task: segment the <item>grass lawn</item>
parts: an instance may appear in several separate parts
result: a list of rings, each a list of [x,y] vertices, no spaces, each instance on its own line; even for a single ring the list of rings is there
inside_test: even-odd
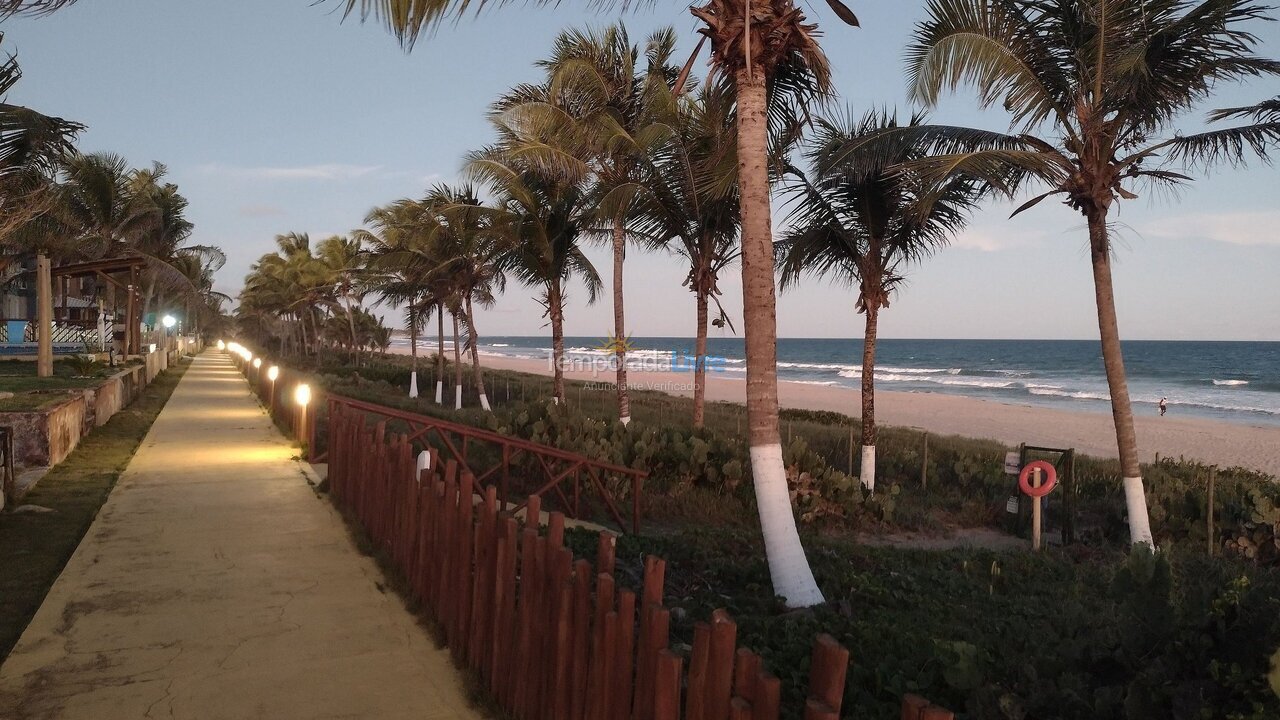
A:
[[[182,361],[157,378],[133,404],[117,413],[105,426],[96,429],[84,439],[68,458],[52,469],[21,502],[54,509],[52,513],[0,513],[0,660],[8,655],[78,544],[188,367],[190,361]]]

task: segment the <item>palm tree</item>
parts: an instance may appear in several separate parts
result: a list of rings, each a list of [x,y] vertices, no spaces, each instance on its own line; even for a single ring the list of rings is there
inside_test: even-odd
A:
[[[485,388],[478,350],[479,339],[474,306],[492,307],[496,296],[506,286],[501,264],[508,249],[507,239],[499,229],[493,227],[494,214],[480,202],[471,186],[453,187],[441,184],[431,189],[423,201],[435,217],[433,244],[441,262],[436,271],[438,275],[449,278],[455,291],[462,320],[468,329],[466,345],[472,359],[475,386],[483,409],[491,410]],[[455,315],[455,344],[457,339],[457,315]],[[460,387],[460,363],[457,370]],[[460,349],[455,345],[455,359]]]
[[[42,114],[28,108],[4,102],[8,93],[22,77],[16,55],[10,55],[0,66],[0,196],[4,201],[4,212],[0,220],[0,272],[12,260],[36,247],[43,250],[50,250],[36,240],[54,241],[63,233],[43,232],[41,227],[53,222],[50,213],[59,201],[55,177],[64,158],[72,154],[74,138],[84,129],[80,124]],[[5,36],[0,32],[0,44]]]
[[[359,352],[355,342],[357,332],[353,308],[360,305],[363,295],[360,291],[360,277],[364,273],[367,256],[359,237],[350,238],[341,236],[332,236],[322,241],[317,248],[316,259],[328,269],[334,283],[334,293],[337,304],[344,312],[352,341],[355,363],[359,367]]]
[[[690,268],[684,284],[695,295],[696,319],[693,419],[694,428],[704,427],[708,332],[710,303],[715,302],[718,314],[713,323],[720,327],[733,325],[720,302],[719,278],[723,270],[738,259],[739,199],[737,188],[736,140],[732,110],[732,95],[721,85],[704,86],[697,96],[679,96],[670,93],[664,104],[677,131],[666,147],[655,155],[644,177],[644,189],[639,198],[640,214],[637,230],[650,244],[681,256]]]
[[[493,121],[500,135],[496,145],[468,155],[467,173],[493,190],[497,203],[491,214],[493,232],[505,234],[508,249],[498,262],[498,269],[539,290],[539,301],[543,304],[552,329],[553,398],[556,403],[564,403],[564,327],[565,283],[576,275],[582,279],[588,292],[588,302],[594,302],[601,286],[599,275],[580,247],[596,218],[596,209],[589,191],[589,176],[584,166],[571,158],[567,167],[551,171],[545,162],[528,159],[530,148],[547,147],[546,129],[510,122],[505,110],[518,104],[528,94],[545,94],[545,88],[519,88],[496,104]]]
[[[937,138],[986,138],[988,148],[941,155],[919,166],[938,177],[969,173],[1010,194],[1032,182],[1048,188],[1017,209],[1016,214],[1056,194],[1086,218],[1103,356],[1109,387],[1133,544],[1151,544],[1152,540],[1115,307],[1111,268],[1110,209],[1121,199],[1134,199],[1133,184],[1172,185],[1191,179],[1168,168],[1175,161],[1201,167],[1224,161],[1240,164],[1251,150],[1263,156],[1280,137],[1280,122],[1263,116],[1252,124],[1188,135],[1168,134],[1173,123],[1211,95],[1218,83],[1280,73],[1280,62],[1253,55],[1258,40],[1247,23],[1269,18],[1269,9],[1250,0],[1209,0],[1196,4],[1175,0],[930,0],[927,19],[919,25],[907,56],[912,95],[927,106],[935,104],[941,92],[971,83],[983,106],[998,104],[1010,112],[1012,134],[984,133],[960,128],[931,128],[922,132]]]
[[[799,540],[789,496],[779,431],[776,362],[776,290],[773,271],[769,162],[770,153],[769,94],[794,97],[795,102],[774,103],[774,119],[787,123],[791,114],[802,114],[805,98],[827,92],[830,82],[828,63],[816,39],[816,26],[808,22],[793,0],[708,0],[708,4],[689,9],[705,26],[700,31],[711,43],[713,64],[725,82],[731,82],[736,92],[742,224],[742,267],[747,366],[747,404],[753,476],[774,591],[794,607],[810,606],[823,601]],[[340,0],[346,14],[381,18],[406,47],[411,47],[420,35],[447,17],[486,5],[506,5],[505,0]],[[840,0],[826,0],[839,19],[856,26],[856,17]],[[650,4],[631,0],[601,1],[596,5],[635,6]],[[536,0],[541,4],[556,4],[556,0]]]
[[[981,184],[966,176],[951,177],[941,188],[932,188],[918,175],[900,169],[924,158],[924,150],[908,137],[890,135],[884,147],[853,149],[863,140],[898,128],[897,117],[872,111],[858,120],[851,115],[819,121],[804,153],[810,169],[808,174],[789,167],[790,229],[776,247],[783,289],[798,282],[803,274],[823,276],[858,286],[856,310],[865,314],[861,383],[862,460],[859,476],[864,487],[874,491],[876,474],[874,388],[875,357],[880,310],[889,306],[891,296],[905,279],[904,270],[946,244],[963,226],[981,194]],[[920,126],[921,117],[913,117],[908,126]]]
[[[613,333],[619,420],[625,427],[631,420],[627,381],[623,276],[629,217],[634,211],[636,199],[645,189],[642,181],[648,159],[672,131],[653,114],[655,94],[666,95],[679,70],[668,62],[676,42],[672,29],[658,30],[645,43],[646,69],[640,70],[640,49],[631,43],[624,25],[616,24],[597,30],[564,30],[555,40],[551,57],[540,63],[547,71],[546,90],[507,112],[533,124],[548,118],[559,132],[553,135],[558,156],[552,156],[552,167],[566,154],[584,161],[593,176],[593,191],[598,197],[600,219],[607,227],[612,253]]]
[[[421,219],[425,212],[421,203],[406,198],[384,207],[376,208],[365,217],[366,224],[374,227],[373,231],[361,229],[352,232],[352,236],[369,248],[368,272],[363,279],[364,290],[372,292],[380,297],[377,303],[388,302],[405,306],[406,325],[410,335],[412,364],[409,397],[418,398],[418,336],[435,305],[430,298],[432,272],[439,264],[437,259],[430,256],[431,248]],[[437,401],[439,403],[443,377],[437,377]]]

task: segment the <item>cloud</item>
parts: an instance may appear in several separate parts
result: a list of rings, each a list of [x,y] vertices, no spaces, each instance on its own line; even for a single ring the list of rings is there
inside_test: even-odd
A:
[[[1248,212],[1202,213],[1168,217],[1143,225],[1142,232],[1150,236],[1174,239],[1197,239],[1246,246],[1280,245],[1280,211],[1254,211]]]
[[[249,205],[238,208],[238,212],[242,217],[253,218],[261,218],[282,216],[286,214],[284,209],[276,206],[266,205]]]
[[[247,167],[231,166],[215,163],[202,166],[199,170],[206,174],[241,179],[275,181],[338,181],[358,179],[372,174],[380,170],[382,166],[366,166],[343,164],[319,164],[289,167]]]

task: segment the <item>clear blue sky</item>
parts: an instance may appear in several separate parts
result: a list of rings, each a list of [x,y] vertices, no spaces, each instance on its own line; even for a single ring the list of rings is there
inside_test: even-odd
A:
[[[490,140],[484,109],[497,94],[516,83],[537,78],[531,63],[544,55],[558,29],[567,25],[601,24],[617,17],[574,10],[514,7],[443,28],[407,56],[380,26],[347,22],[311,0],[85,0],[49,18],[5,22],[5,50],[18,52],[25,76],[10,100],[87,124],[82,150],[119,152],[137,166],[162,161],[190,200],[196,242],[220,245],[230,260],[218,278],[221,290],[236,293],[249,266],[282,231],[306,231],[317,237],[357,228],[370,207],[420,193],[431,181],[456,179],[462,154]],[[1259,164],[1246,171],[1221,170],[1172,196],[1148,197],[1125,203],[1117,219],[1123,228],[1115,273],[1123,334],[1134,339],[1280,339],[1280,169]],[[1097,337],[1091,280],[1082,219],[1063,208],[1046,204],[1010,222],[1008,204],[984,210],[954,245],[911,272],[909,284],[880,319],[885,337]],[[911,28],[923,13],[921,0],[862,0],[852,4],[864,22],[860,31],[837,24],[823,2],[811,2],[810,14],[822,21],[841,101],[858,110],[885,104],[907,108],[901,59]],[[686,272],[671,257],[635,254],[628,259],[629,332],[635,336],[692,334],[693,295],[680,286]],[[859,335],[861,323],[847,288],[813,282],[780,298],[779,333],[793,338]],[[478,319],[482,335],[544,334],[540,310],[525,289],[512,285],[497,307]],[[673,24],[691,48],[696,25],[681,2],[670,0],[624,19],[637,40],[659,25]],[[603,337],[613,326],[607,302],[587,307],[583,292],[575,292],[566,316],[569,334]],[[978,114],[969,95],[947,100],[933,117],[940,122],[1004,127],[1000,116]],[[1223,88],[1217,105],[1248,104],[1280,93],[1280,78]],[[1258,26],[1266,54],[1280,55],[1280,23]],[[723,283],[727,308],[741,307],[735,269]],[[600,269],[608,270],[606,254],[594,251]]]

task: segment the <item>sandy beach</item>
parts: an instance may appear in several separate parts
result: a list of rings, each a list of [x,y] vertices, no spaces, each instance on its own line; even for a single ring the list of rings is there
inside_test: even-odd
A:
[[[1070,411],[1005,403],[946,394],[877,391],[877,418],[884,425],[916,428],[939,434],[991,439],[1014,446],[1020,443],[1058,447],[1073,447],[1082,453],[1099,457],[1116,457],[1114,428],[1109,414]],[[1226,467],[1240,466],[1277,474],[1280,467],[1280,428],[1174,416],[1140,416],[1135,419],[1144,462],[1156,457],[1184,457]],[[780,402],[784,407],[858,414],[861,394],[855,389],[783,381],[779,385]],[[629,385],[639,389],[658,390],[684,396],[692,396],[692,373],[628,372]],[[708,400],[744,403],[746,386],[742,380],[716,377],[714,373],[707,378]],[[488,367],[547,375],[551,372],[546,361],[482,356],[482,364]],[[613,382],[612,373],[567,372],[568,379]]]

